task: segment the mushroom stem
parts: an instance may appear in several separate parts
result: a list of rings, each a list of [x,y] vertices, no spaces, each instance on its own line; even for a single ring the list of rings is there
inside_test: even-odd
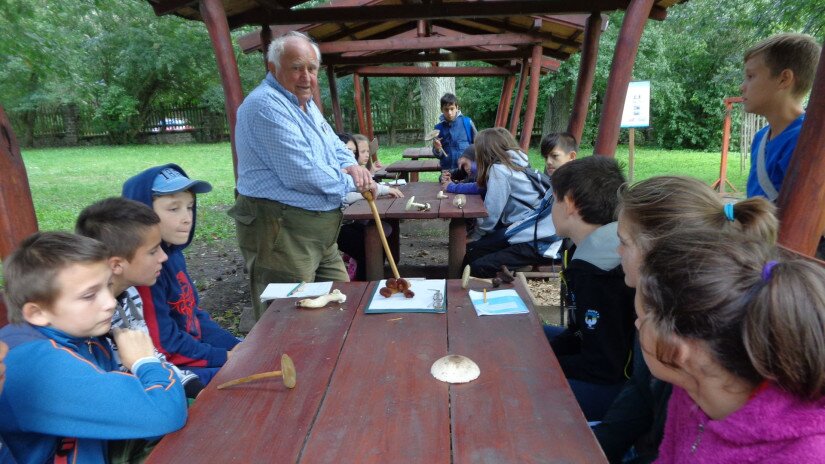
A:
[[[284,385],[288,388],[294,388],[296,384],[296,373],[293,361],[291,359],[287,354],[283,354],[281,360],[281,370],[272,371],[255,374],[226,382],[218,386],[217,389],[220,390],[233,386],[261,379],[267,378],[282,377]]]
[[[415,196],[411,196],[407,202],[406,204],[406,208],[404,209],[408,210],[414,207],[419,209],[420,210],[426,210],[430,209],[430,207],[429,203],[419,203],[415,202]]]
[[[362,196],[367,200],[373,215],[374,223],[377,228],[378,233],[393,274],[396,279],[400,278],[400,276],[393,256],[390,249],[377,208],[374,202],[372,192],[368,190],[362,193]]]
[[[470,267],[468,264],[464,269],[462,275],[462,288],[465,289],[467,288],[471,279],[480,282],[485,283],[494,287],[499,287],[493,279],[486,279],[482,278],[474,277],[470,275]]]
[[[324,295],[314,298],[303,299],[296,302],[296,306],[307,308],[320,308],[331,302],[335,302],[342,303],[346,301],[346,295],[342,293],[338,289],[334,289],[330,294]]]

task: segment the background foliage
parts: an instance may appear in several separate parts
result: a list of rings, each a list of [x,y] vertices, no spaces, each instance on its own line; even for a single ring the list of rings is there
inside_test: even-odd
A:
[[[0,103],[8,110],[27,111],[42,105],[72,103],[94,112],[96,120],[109,132],[113,143],[130,143],[148,116],[147,108],[154,105],[207,105],[218,110],[223,107],[223,95],[209,38],[203,24],[170,16],[156,17],[145,0],[76,0],[71,2],[12,0],[0,0]],[[668,10],[668,20],[648,22],[634,67],[634,79],[652,81],[652,128],[641,133],[641,143],[664,148],[717,149],[721,139],[722,98],[738,94],[742,52],[755,41],[779,31],[807,32],[821,41],[825,32],[825,17],[821,13],[821,0],[721,0],[714,2],[693,0]],[[464,112],[474,118],[480,128],[492,125],[501,89],[501,80],[486,78],[457,78],[455,87]],[[601,38],[597,71],[583,144],[592,144],[614,49],[623,14],[613,13]],[[401,78],[371,79],[373,101],[400,113],[420,104],[417,80]],[[544,109],[552,98],[570,98],[561,91],[575,83],[579,59],[577,55],[563,64],[559,72],[541,78],[541,104]],[[245,93],[252,89],[264,75],[262,59],[258,54],[244,55],[236,51]],[[345,111],[352,100],[352,79],[348,77],[337,80]],[[326,78],[322,74],[319,85],[328,101]],[[249,28],[232,31],[235,37],[255,30]]]

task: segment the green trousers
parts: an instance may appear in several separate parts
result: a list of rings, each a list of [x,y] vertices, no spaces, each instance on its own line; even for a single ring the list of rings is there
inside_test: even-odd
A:
[[[306,210],[270,200],[247,197],[239,194],[234,205],[227,213],[236,220],[237,236],[240,249],[244,257],[250,280],[252,301],[255,318],[259,319],[266,309],[268,303],[261,303],[260,295],[269,283],[311,282],[322,281],[349,281],[348,276],[336,243],[343,215],[340,209],[321,212]]]

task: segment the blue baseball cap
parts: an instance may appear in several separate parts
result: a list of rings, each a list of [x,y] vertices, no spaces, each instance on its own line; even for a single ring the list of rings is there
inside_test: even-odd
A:
[[[178,171],[172,168],[164,168],[156,177],[152,186],[152,192],[156,194],[171,194],[183,191],[190,191],[195,194],[206,193],[212,191],[212,186],[208,182],[197,180],[192,180],[182,174]]]

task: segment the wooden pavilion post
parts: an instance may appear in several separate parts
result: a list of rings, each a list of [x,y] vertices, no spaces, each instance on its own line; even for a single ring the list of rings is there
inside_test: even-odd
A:
[[[581,60],[573,106],[568,125],[567,130],[580,144],[585,125],[595,72],[598,54],[599,38],[601,34],[602,17],[600,13],[594,13],[588,18],[584,33],[585,37],[581,54]]]
[[[312,87],[313,99],[313,100],[318,109],[321,114],[323,114],[324,110],[323,109],[323,104],[321,96],[319,87],[316,81],[316,85]]]
[[[530,86],[526,111],[520,139],[520,145],[523,151],[527,153],[529,148],[536,112],[538,100],[541,63],[543,49],[541,44],[536,44],[533,48],[530,69]]]
[[[814,255],[820,238],[825,230],[825,191],[825,151],[825,53],[821,53],[817,72],[799,139],[785,175],[777,202],[780,222],[779,243],[797,252],[810,256]]]
[[[614,156],[618,140],[623,108],[641,36],[646,22],[651,12],[654,0],[632,0],[628,6],[619,35],[612,62],[610,75],[601,114],[598,133],[594,149],[594,154],[609,156]]]
[[[333,111],[336,132],[341,133],[343,132],[343,123],[340,102],[337,88],[337,84],[334,69],[334,65],[327,65],[326,69],[330,91],[330,95]]]
[[[5,259],[18,245],[25,238],[38,230],[38,226],[25,167],[11,124],[1,105],[0,107],[0,171],[2,175],[0,179],[0,211],[4,212],[0,216],[0,259]],[[7,323],[7,309],[0,293],[0,328]]]
[[[268,51],[272,38],[272,33],[271,28],[267,25],[263,25],[261,29],[260,36],[264,65],[264,73],[268,72]]]
[[[509,130],[514,137],[515,137],[519,122],[525,87],[527,82],[528,64],[528,58],[523,58],[521,65],[521,70],[519,80],[519,84],[515,102],[510,116],[510,123]]]
[[[353,73],[354,95],[354,102],[356,111],[356,115],[359,129],[359,133],[364,134],[366,130],[364,118],[364,110],[362,104],[362,93],[360,81],[360,75],[357,73]]]
[[[235,130],[237,110],[243,99],[243,95],[239,73],[232,43],[226,14],[221,0],[201,0],[200,5],[200,13],[207,28],[213,46],[225,96],[225,108],[229,125],[234,177],[237,184],[237,154],[235,144]]]
[[[502,92],[495,122],[495,127],[507,127],[507,117],[510,110],[510,106],[512,99],[512,95],[515,85],[515,75],[505,77],[503,84]]]
[[[363,79],[364,95],[365,112],[366,120],[366,135],[371,142],[374,137],[374,133],[372,113],[370,94],[369,79],[365,76]],[[377,161],[374,158],[373,161]]]

